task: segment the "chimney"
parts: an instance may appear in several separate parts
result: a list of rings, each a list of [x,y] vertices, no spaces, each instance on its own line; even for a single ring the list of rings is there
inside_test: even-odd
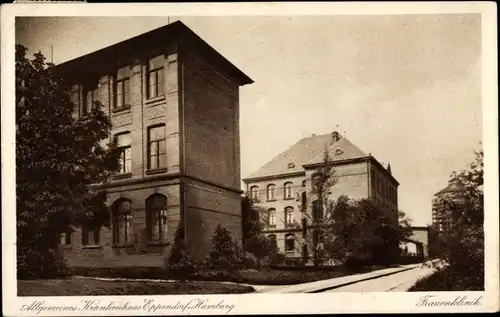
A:
[[[340,137],[338,132],[337,131],[333,131],[335,132],[332,132],[332,143],[334,143],[338,141],[339,141]]]

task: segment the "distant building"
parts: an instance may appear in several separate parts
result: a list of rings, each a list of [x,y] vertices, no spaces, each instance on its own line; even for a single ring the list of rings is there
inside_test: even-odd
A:
[[[403,241],[401,246],[407,255],[417,256],[427,258],[429,255],[428,251],[429,241],[429,228],[424,226],[412,226],[412,235],[404,241]]]
[[[96,184],[93,188],[107,191],[112,220],[111,228],[96,230],[81,227],[62,236],[61,248],[70,266],[162,265],[179,226],[184,227],[186,246],[196,258],[204,258],[208,252],[216,225],[221,224],[231,232],[234,238],[241,240],[241,205],[239,115],[239,86],[253,83],[251,79],[227,60],[180,21],[165,26],[58,65],[53,69],[65,79],[76,107],[75,117],[87,116],[95,100],[100,102],[113,123],[109,140],[115,139],[122,152],[120,172],[107,184]]]
[[[386,168],[372,156],[366,154],[344,137],[337,132],[308,137],[301,140],[263,166],[255,172],[243,180],[245,184],[248,195],[255,201],[256,205],[266,210],[267,214],[264,233],[273,240],[281,251],[285,251],[287,257],[301,257],[303,252],[311,256],[311,250],[304,250],[302,246],[297,245],[297,236],[301,235],[301,222],[305,213],[316,221],[321,221],[324,216],[318,209],[311,195],[312,181],[319,166],[324,163],[324,152],[326,148],[334,166],[337,183],[331,188],[329,195],[332,200],[344,194],[354,199],[372,198],[382,206],[394,211],[393,215],[397,221],[398,199],[397,191],[399,184],[392,174],[390,164]],[[314,245],[321,243],[321,237],[313,237]]]
[[[444,232],[453,229],[453,224],[449,209],[450,203],[456,202],[460,202],[461,199],[463,199],[463,193],[465,192],[465,188],[463,184],[457,177],[454,177],[449,180],[448,186],[436,193],[433,198],[432,207],[432,220],[433,226],[440,232]]]

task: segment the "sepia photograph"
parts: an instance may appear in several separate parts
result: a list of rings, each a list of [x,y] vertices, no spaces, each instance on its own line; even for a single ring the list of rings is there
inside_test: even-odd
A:
[[[498,272],[492,275],[485,267],[486,231],[493,229],[492,243],[498,247],[498,222],[485,229],[485,156],[498,155],[484,144],[496,143],[497,131],[486,141],[484,81],[484,24],[481,11],[471,12],[395,14],[227,14],[117,15],[81,16],[77,14],[17,15],[13,19],[13,46],[7,48],[2,33],[2,68],[5,48],[13,52],[11,85],[13,156],[10,164],[14,179],[10,227],[13,242],[11,272],[15,279],[12,296],[26,300],[15,309],[23,314],[150,313],[184,314],[198,309],[235,314],[239,296],[258,294],[266,299],[262,314],[278,294],[317,294],[309,296],[353,296],[371,292],[414,295],[413,308],[475,309],[486,302],[486,280],[491,279],[493,295],[498,296]],[[197,295],[187,300],[158,304],[165,295]],[[118,295],[134,296],[139,302],[100,299]],[[86,299],[64,304],[44,299],[82,297]],[[490,198],[489,212],[498,215],[498,196]],[[490,252],[490,270],[498,269],[498,252]],[[489,175],[498,183],[497,166]],[[231,301],[209,297],[228,294]],[[2,135],[2,162],[6,142]],[[5,233],[5,204],[2,213]]]

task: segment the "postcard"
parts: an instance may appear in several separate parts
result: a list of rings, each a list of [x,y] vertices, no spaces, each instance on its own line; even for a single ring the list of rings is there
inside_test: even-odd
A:
[[[3,314],[9,316],[180,315],[490,312],[499,310],[498,205],[497,21],[495,4],[486,2],[298,3],[97,4],[75,3],[21,3],[2,5],[2,224]]]

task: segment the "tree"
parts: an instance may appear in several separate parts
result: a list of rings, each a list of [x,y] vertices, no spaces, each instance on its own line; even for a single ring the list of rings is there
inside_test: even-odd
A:
[[[303,256],[303,260],[307,262],[307,252],[312,251],[313,257],[313,262],[314,266],[319,266],[321,260],[326,254],[323,242],[330,231],[328,228],[332,225],[333,202],[328,195],[331,189],[337,182],[333,161],[330,156],[327,148],[325,148],[323,154],[323,162],[317,166],[312,176],[312,184],[311,189],[307,196],[310,198],[307,202],[302,201],[302,213],[303,217],[301,223],[303,230],[302,238],[298,239],[302,250]],[[308,206],[310,207],[311,213],[306,212]]]
[[[36,278],[51,277],[64,268],[64,264],[57,250],[61,234],[72,230],[74,226],[85,225],[92,229],[109,224],[109,212],[105,205],[106,193],[92,190],[90,184],[103,183],[119,168],[118,154],[112,143],[107,150],[101,143],[109,136],[111,125],[110,121],[97,104],[88,116],[76,120],[73,116],[75,105],[71,102],[66,84],[53,72],[53,65],[45,63],[45,57],[40,53],[35,54],[31,61],[26,56],[27,48],[16,44],[16,168],[17,246],[18,278]]]
[[[270,245],[267,238],[262,235],[261,232],[263,228],[262,219],[263,210],[255,205],[250,197],[244,196],[242,199],[242,237],[243,249],[248,252],[252,253],[259,258],[260,258],[268,254],[270,250]]]
[[[209,267],[212,268],[224,270],[232,270],[240,268],[242,264],[241,261],[241,251],[239,246],[232,239],[230,232],[225,228],[218,224],[214,232],[212,240],[212,244],[213,246],[208,256],[207,262]]]
[[[484,289],[484,222],[483,163],[484,155],[483,150],[475,151],[475,157],[473,161],[469,163],[467,168],[458,173],[453,173],[450,177],[458,179],[465,189],[454,196],[445,198],[446,202],[438,212],[446,216],[451,217],[451,230],[447,230],[438,234],[440,257],[445,261],[447,265],[444,269],[457,279],[453,283],[457,288],[461,288],[469,290],[479,290]]]
[[[399,212],[384,207],[370,199],[352,200],[343,195],[334,200],[330,196],[331,189],[338,182],[335,173],[334,164],[327,149],[325,149],[323,161],[314,172],[312,178],[312,189],[309,195],[311,213],[303,212],[304,218],[302,222],[303,231],[302,246],[306,245],[307,249],[311,248],[313,252],[314,265],[318,266],[322,258],[329,257],[346,263],[355,261],[360,262],[387,264],[392,261],[396,261],[400,254],[399,243],[411,235],[411,221],[403,212]]]

